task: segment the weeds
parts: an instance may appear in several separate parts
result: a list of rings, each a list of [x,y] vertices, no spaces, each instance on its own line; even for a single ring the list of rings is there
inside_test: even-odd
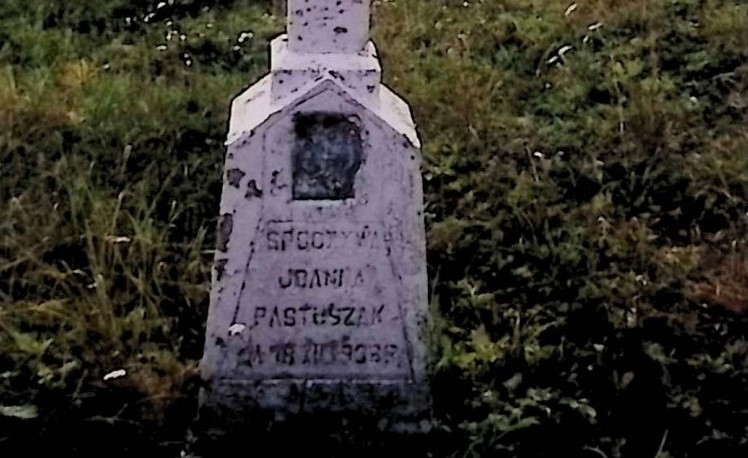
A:
[[[524,0],[496,1],[375,1],[375,32],[388,83],[412,103],[424,142],[426,198],[435,349],[434,399],[441,432],[450,439],[434,453],[455,456],[744,456],[747,448],[746,233],[748,226],[748,101],[748,16],[742,3],[723,0],[588,1]],[[229,99],[267,70],[266,40],[283,29],[271,2],[209,0],[69,2],[4,0],[0,6],[0,449],[47,447],[83,454],[173,456],[190,447],[189,427],[196,401],[195,364],[200,359]]]

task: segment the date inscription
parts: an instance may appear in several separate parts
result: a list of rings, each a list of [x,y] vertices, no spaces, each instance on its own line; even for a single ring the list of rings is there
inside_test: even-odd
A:
[[[270,344],[254,344],[249,346],[246,353],[246,363],[252,367],[267,365],[296,366],[353,366],[375,365],[400,367],[401,361],[401,349],[397,344],[381,342],[363,342],[355,341],[346,336],[339,340],[319,341],[308,339],[301,343],[293,342],[282,342]]]

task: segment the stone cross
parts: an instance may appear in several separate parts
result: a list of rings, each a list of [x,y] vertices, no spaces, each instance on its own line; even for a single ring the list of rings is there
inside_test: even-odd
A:
[[[201,413],[225,419],[228,411],[241,420],[265,411],[277,418],[353,411],[385,422],[394,429],[421,430],[428,426],[430,406],[428,382],[427,291],[420,144],[408,105],[381,82],[381,69],[374,44],[369,41],[369,0],[289,0],[287,33],[271,41],[271,72],[232,102],[205,348],[200,370],[207,386],[201,393]]]

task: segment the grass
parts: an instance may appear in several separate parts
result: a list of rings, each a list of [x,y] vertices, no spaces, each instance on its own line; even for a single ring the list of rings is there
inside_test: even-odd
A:
[[[592,0],[575,2],[552,0],[456,1],[398,0],[375,3],[375,36],[383,61],[386,81],[412,104],[424,143],[430,278],[436,323],[434,397],[439,426],[434,456],[550,456],[745,456],[747,443],[748,264],[748,4],[724,0]],[[191,426],[198,384],[194,370],[201,355],[229,100],[267,70],[267,40],[284,28],[270,2],[233,0],[107,1],[3,0],[0,13],[0,449],[53,450],[81,454],[172,456],[195,447]],[[126,371],[125,377],[103,379],[118,368]]]

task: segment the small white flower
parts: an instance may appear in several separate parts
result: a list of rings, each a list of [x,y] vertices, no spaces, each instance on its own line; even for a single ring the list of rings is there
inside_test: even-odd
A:
[[[238,36],[237,41],[240,45],[249,39],[253,38],[254,36],[253,32],[249,31],[245,31],[247,32],[240,32],[242,33]]]
[[[567,17],[571,14],[576,10],[578,6],[577,3],[572,3],[572,4],[568,6],[564,13],[564,16]]]
[[[126,376],[126,370],[122,369],[118,369],[110,372],[106,374],[103,378],[104,381],[112,380],[120,378]]]
[[[126,236],[108,236],[107,239],[110,243],[119,244],[123,244],[130,243],[132,239]]]

